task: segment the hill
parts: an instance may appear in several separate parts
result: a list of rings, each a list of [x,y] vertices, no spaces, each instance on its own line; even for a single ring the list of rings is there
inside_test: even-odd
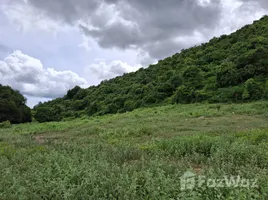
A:
[[[49,121],[58,121],[66,117],[78,117],[84,114],[91,115],[102,115],[112,113],[131,111],[137,108],[170,103],[193,103],[206,101],[210,103],[233,102],[245,102],[268,98],[268,16],[265,16],[251,25],[248,25],[228,36],[224,35],[218,38],[214,38],[207,43],[184,50],[170,57],[160,61],[155,65],[151,65],[145,69],[141,69],[133,73],[125,74],[110,80],[103,81],[101,84],[84,89],[77,86],[68,92],[63,98],[59,98],[52,101],[37,105],[34,109],[36,112],[35,118],[40,122]]]
[[[10,121],[12,123],[19,123],[30,122],[32,121],[31,112],[30,108],[26,106],[26,100],[24,96],[18,91],[13,90],[11,87],[7,86],[2,86],[0,83],[0,122],[6,121]]]

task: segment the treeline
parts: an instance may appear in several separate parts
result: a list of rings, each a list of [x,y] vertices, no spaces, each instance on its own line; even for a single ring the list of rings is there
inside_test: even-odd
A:
[[[123,75],[110,80],[103,81],[100,85],[82,89],[77,86],[68,92],[63,98],[59,98],[52,101],[37,105],[34,109],[36,112],[35,118],[40,122],[49,121],[57,121],[67,117],[78,117],[84,114],[91,116],[130,111],[137,108],[168,103],[187,103],[202,102],[206,101],[211,103],[230,102],[245,102],[268,98],[268,15],[250,25],[248,25],[228,36],[224,35],[218,38],[214,38],[207,43],[184,50],[170,57],[160,61],[155,65],[151,65],[145,69],[141,69],[136,72]]]
[[[32,121],[31,110],[30,108],[26,106],[26,100],[22,94],[18,91],[12,89],[11,87],[7,86],[2,86],[0,83],[0,122],[6,121],[10,121],[12,123],[21,123],[30,122]]]

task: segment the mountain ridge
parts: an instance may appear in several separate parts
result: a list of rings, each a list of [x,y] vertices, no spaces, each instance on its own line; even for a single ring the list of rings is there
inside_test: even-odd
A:
[[[92,116],[131,111],[137,108],[164,104],[169,103],[187,103],[202,102],[206,101],[210,103],[239,102],[245,102],[268,98],[268,79],[266,76],[268,73],[268,16],[264,16],[259,20],[250,25],[247,25],[233,33],[229,35],[223,35],[217,38],[215,37],[206,43],[186,49],[167,58],[159,61],[157,64],[151,65],[147,68],[142,68],[137,71],[119,76],[112,79],[103,81],[97,86],[92,86],[86,89],[83,89],[77,86],[67,92],[66,96],[45,103],[41,103],[34,107],[35,117],[39,122],[52,121],[58,121],[67,117],[79,117],[85,114]]]

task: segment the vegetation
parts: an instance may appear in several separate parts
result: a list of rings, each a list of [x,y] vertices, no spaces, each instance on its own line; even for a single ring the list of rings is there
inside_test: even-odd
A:
[[[25,104],[27,100],[18,92],[7,86],[0,85],[0,199],[133,199],[213,199],[217,200],[234,199],[268,199],[268,113],[268,89],[268,15],[228,36],[224,35],[219,38],[214,38],[208,43],[185,50],[146,68],[109,80],[104,81],[99,85],[83,89],[77,86],[67,92],[66,96],[44,103],[39,103],[33,110],[35,119],[42,124],[36,122],[24,124],[17,123],[32,122],[31,111]],[[240,182],[228,187],[227,183],[219,188],[205,182],[192,188],[184,188],[180,178],[188,171],[207,180],[237,177],[252,181],[248,184]],[[257,180],[253,188],[252,180]]]
[[[0,199],[61,199],[131,199],[213,199],[217,200],[234,199],[267,199],[268,195],[268,102],[259,102],[239,104],[202,104],[170,105],[159,107],[138,109],[129,113],[91,117],[86,117],[65,122],[36,123],[15,125],[8,129],[0,129]],[[239,176],[246,179],[257,179],[257,187],[209,187],[205,184],[191,189],[181,190],[180,178],[187,171],[216,180],[225,176]]]
[[[268,80],[267,76],[268,72],[268,15],[250,25],[248,25],[228,36],[224,35],[219,38],[214,38],[207,43],[186,50],[160,61],[155,65],[151,65],[145,69],[141,69],[136,72],[123,75],[110,80],[103,81],[100,85],[82,89],[77,86],[69,91],[64,97],[46,103],[40,104],[35,107],[36,114],[35,118],[40,122],[51,121],[58,121],[64,118],[81,116],[85,114],[91,116],[125,112],[133,110],[137,108],[155,105],[164,105],[168,103],[185,103],[208,102],[213,103],[236,102],[247,102],[268,98]]]
[[[9,121],[5,121],[0,123],[0,128],[11,128],[11,123]]]
[[[19,123],[30,122],[32,121],[31,112],[30,108],[26,106],[26,98],[24,98],[22,94],[18,91],[13,90],[11,87],[7,86],[2,86],[0,83],[0,123],[6,121],[8,121],[12,123]]]

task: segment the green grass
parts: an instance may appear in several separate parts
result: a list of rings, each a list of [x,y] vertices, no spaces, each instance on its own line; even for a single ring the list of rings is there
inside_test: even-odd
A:
[[[136,199],[268,199],[268,102],[256,102],[247,104],[224,104],[218,105],[204,104],[174,105],[136,110],[132,112],[91,118],[86,117],[71,121],[47,123],[42,124],[36,123],[14,125],[10,128],[0,129],[0,199],[6,200],[19,199]],[[180,177],[187,171],[210,178],[220,178],[224,176],[240,176],[247,179],[257,179],[258,188],[218,188],[210,188],[205,185],[189,190],[181,190]]]

